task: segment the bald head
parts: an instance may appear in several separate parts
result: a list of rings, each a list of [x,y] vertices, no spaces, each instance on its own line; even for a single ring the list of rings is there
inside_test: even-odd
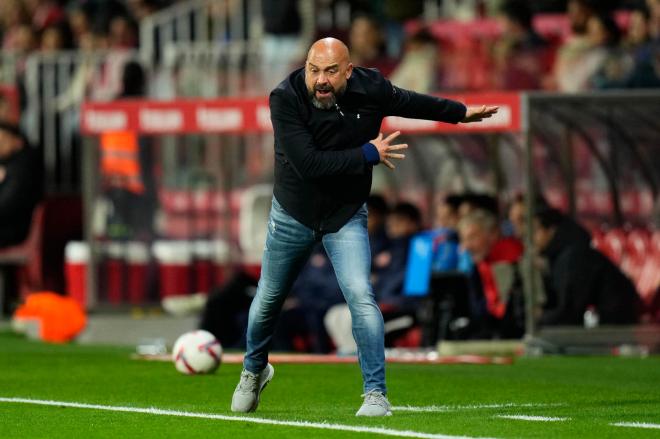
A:
[[[305,66],[305,82],[313,105],[317,108],[326,110],[334,107],[338,98],[346,90],[347,82],[351,75],[353,66],[350,61],[350,55],[347,46],[340,40],[333,38],[325,38],[315,42],[309,50]]]
[[[310,48],[307,57],[308,62],[312,58],[316,59],[320,57],[339,61],[350,62],[350,56],[348,47],[339,39],[328,37],[316,41]]]

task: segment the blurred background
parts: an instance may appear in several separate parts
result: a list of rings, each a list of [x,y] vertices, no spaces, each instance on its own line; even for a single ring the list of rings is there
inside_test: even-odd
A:
[[[603,335],[602,345],[639,342],[634,333],[658,338],[660,270],[660,0],[406,0],[337,1],[257,0],[2,0],[0,12],[0,297],[6,321],[34,292],[49,291],[72,298],[91,314],[81,341],[131,343],[151,337],[172,340],[176,334],[198,326],[212,331],[226,347],[243,347],[248,308],[256,287],[273,182],[272,132],[238,128],[221,134],[167,131],[181,122],[162,113],[152,115],[157,136],[124,129],[123,115],[89,116],[85,123],[108,128],[92,136],[81,133],[82,104],[143,100],[181,103],[204,99],[240,104],[263,98],[291,71],[302,66],[309,44],[328,35],[347,42],[355,65],[377,68],[400,88],[479,101],[479,95],[514,102],[523,126],[489,131],[440,133],[412,127],[402,135],[411,147],[407,158],[393,173],[377,167],[369,206],[373,289],[385,315],[388,347],[433,347],[438,340],[517,339],[547,328],[578,327],[586,341],[589,330],[623,324],[626,329]],[[278,350],[354,353],[348,313],[326,254],[317,248],[285,304],[275,345]],[[232,115],[209,114],[210,124],[232,124]]]

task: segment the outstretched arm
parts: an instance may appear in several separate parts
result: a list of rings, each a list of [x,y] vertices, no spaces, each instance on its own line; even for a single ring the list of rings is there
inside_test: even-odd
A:
[[[419,119],[432,120],[453,123],[461,122],[466,116],[466,107],[462,103],[455,101],[418,93],[395,86],[385,79],[380,85],[381,95],[385,100],[385,115]]]

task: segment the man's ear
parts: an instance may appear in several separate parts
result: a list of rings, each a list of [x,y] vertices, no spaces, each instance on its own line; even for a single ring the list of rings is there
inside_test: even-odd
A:
[[[353,64],[349,62],[346,71],[346,79],[348,80],[351,76],[353,68]]]

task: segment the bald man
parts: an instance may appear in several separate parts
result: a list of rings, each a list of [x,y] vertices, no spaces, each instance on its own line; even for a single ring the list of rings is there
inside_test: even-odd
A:
[[[247,350],[240,379],[233,396],[231,408],[235,412],[252,412],[258,407],[261,392],[274,376],[274,368],[268,362],[268,351],[277,319],[285,297],[316,242],[322,242],[331,261],[341,289],[349,307],[363,380],[364,401],[356,416],[381,416],[392,415],[386,395],[383,318],[375,301],[369,279],[371,261],[367,227],[366,201],[371,188],[372,168],[380,163],[394,170],[393,159],[403,159],[406,144],[392,144],[400,132],[385,136],[378,132],[383,118],[389,115],[449,122],[477,122],[497,112],[497,107],[466,108],[462,103],[419,94],[394,86],[376,70],[352,66],[347,46],[337,39],[325,38],[314,43],[310,49],[304,67],[293,72],[270,93],[270,108],[275,140],[275,184],[260,278],[256,295],[251,305],[247,333]]]

